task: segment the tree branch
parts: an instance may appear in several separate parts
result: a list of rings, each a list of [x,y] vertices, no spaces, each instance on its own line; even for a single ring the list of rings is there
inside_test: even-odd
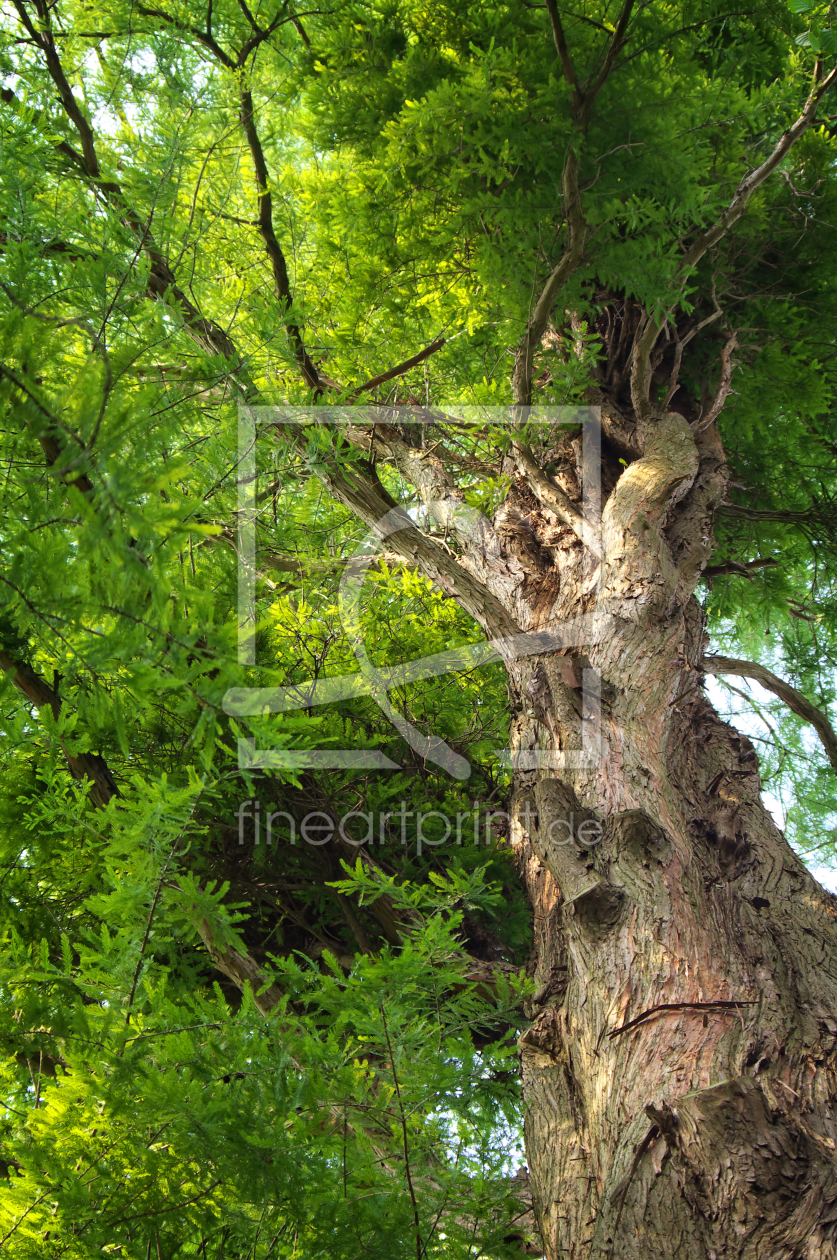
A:
[[[713,401],[705,416],[701,415],[692,427],[698,432],[703,432],[716,420],[722,409],[728,396],[732,392],[731,385],[731,377],[733,368],[732,353],[737,345],[737,333],[733,332],[726,342],[721,352],[721,378]]]
[[[670,376],[668,389],[662,405],[667,408],[671,400],[679,387],[679,373],[685,348],[693,338],[707,326],[723,315],[722,309],[718,306],[713,283],[713,298],[716,308],[712,314],[687,331],[683,338],[678,337],[675,328],[675,335],[677,339],[674,362]]]
[[[559,290],[582,261],[587,230],[586,222],[583,215],[578,184],[579,158],[572,145],[578,142],[574,136],[564,164],[562,179],[565,212],[569,227],[569,245],[543,288],[516,351],[512,382],[513,398],[518,405],[527,406],[531,404],[531,384],[534,354],[542,339]]]
[[[814,727],[833,769],[837,772],[837,736],[827,716],[796,689],[760,664],[712,655],[703,658],[699,666],[704,672],[719,675],[729,674],[753,679],[777,696],[797,715]]]
[[[429,346],[406,361],[387,371],[372,378],[354,390],[351,397],[355,398],[361,394],[404,374],[428,358],[442,348],[445,344],[445,338],[439,338]]]
[[[119,184],[101,179],[90,129],[73,99],[73,106],[90,151],[90,160],[84,159],[86,172],[95,185],[120,212],[124,222],[138,238],[142,248],[151,261],[149,293],[152,297],[171,296],[179,306],[190,334],[206,351],[232,359],[238,358],[235,344],[217,324],[203,318],[178,286],[167,263],[154,244],[148,228],[126,202]],[[446,549],[420,531],[405,513],[404,526],[397,534],[397,549],[420,568],[426,575],[459,601],[462,607],[483,627],[490,638],[507,638],[519,633],[519,628],[500,602],[450,556]],[[357,468],[342,468],[337,461],[329,460],[319,465],[316,471],[331,493],[372,528],[397,505],[376,481],[362,476]],[[243,401],[253,405],[260,401],[260,391],[243,370],[231,375]],[[56,55],[47,62],[50,75],[73,97]],[[306,439],[303,431],[295,426],[285,426],[283,430],[304,447]],[[22,9],[24,0],[14,0]],[[261,179],[266,175],[266,168],[261,168]]]
[[[282,993],[276,986],[268,983],[255,961],[249,954],[243,955],[236,950],[218,945],[208,921],[205,919],[196,925],[202,941],[216,968],[231,979],[243,993],[249,986],[252,990],[255,1006],[265,1018],[282,1001]]]
[[[717,515],[730,519],[742,520],[755,523],[778,523],[794,525],[813,525],[837,520],[837,507],[829,513],[823,510],[798,511],[781,509],[753,509],[740,505],[728,503],[720,505],[716,510]]]
[[[546,0],[546,7],[548,11],[552,27],[554,41],[560,58],[565,79],[572,89],[574,106],[580,107],[582,98],[573,64],[564,33],[556,0]]]
[[[6,650],[0,649],[0,668],[11,680],[16,689],[39,710],[49,708],[55,721],[59,719],[63,705],[57,690],[51,687],[26,664],[15,660]],[[88,780],[91,784],[90,798],[96,806],[103,807],[115,796],[119,795],[117,784],[103,757],[93,753],[71,753],[62,741],[60,745],[73,778],[78,781]]]
[[[563,71],[572,92],[574,130],[564,164],[562,176],[562,187],[565,213],[569,228],[569,244],[543,288],[516,351],[512,382],[513,394],[516,404],[525,406],[531,404],[531,382],[534,354],[542,338],[559,290],[582,261],[588,228],[583,213],[578,182],[580,145],[586,133],[595,100],[612,70],[615,57],[624,42],[634,0],[625,0],[617,25],[611,37],[602,66],[592,88],[586,91],[579,87],[561,23],[556,0],[547,0],[554,40],[562,63]]]
[[[612,71],[615,58],[625,43],[627,28],[633,8],[634,0],[625,0],[613,33],[601,68],[592,89],[584,92],[581,122],[585,130],[588,123],[593,106],[598,95]]]
[[[82,155],[88,171],[93,178],[98,177],[100,172],[96,155],[92,131],[86,118],[77,103],[65,75],[54,45],[48,9],[42,0],[34,0],[34,7],[42,26],[40,33],[34,26],[22,0],[12,0],[22,23],[36,45],[44,55],[50,75],[57,88],[64,109],[76,128],[82,145]]]
[[[81,155],[62,141],[54,147],[67,155],[119,216],[124,224],[137,240],[139,250],[145,254],[150,263],[147,292],[152,299],[160,300],[170,297],[178,309],[191,336],[205,352],[229,360],[236,357],[236,348],[224,330],[212,321],[204,318],[179,286],[165,258],[154,242],[149,224],[144,222],[128,203],[119,183],[102,178],[92,131],[72,92],[50,37],[38,35],[38,45],[44,54],[49,74],[56,86],[66,111],[75,125],[82,143]],[[255,389],[243,373],[238,380],[233,369],[229,375],[245,400],[251,400]],[[34,30],[22,0],[14,0],[26,28]],[[3,91],[3,99],[9,103],[17,101],[13,94]],[[49,13],[44,8],[42,18],[45,27],[49,30]],[[42,0],[37,0],[38,6],[42,9]]]
[[[143,16],[156,19],[181,31],[190,34],[228,69],[236,69],[236,63],[224,51],[211,34],[211,4],[208,11],[205,31],[189,26],[184,26],[164,11],[150,8],[138,3],[135,8]]]
[[[388,544],[418,566],[423,573],[457,599],[461,607],[479,623],[489,637],[504,640],[520,633],[519,627],[500,601],[463,567],[444,547],[421,531],[404,511],[402,528],[390,533]],[[354,468],[330,464],[317,467],[315,471],[334,497],[373,529],[397,506],[382,486],[360,476]]]
[[[725,575],[737,575],[749,577],[750,571],[765,568],[780,567],[780,562],[774,558],[760,558],[744,563],[732,561],[717,565],[710,565],[703,569],[702,576],[708,578]]]
[[[599,531],[596,523],[589,522],[567,494],[550,480],[537,463],[530,448],[523,444],[515,443],[514,450],[517,466],[535,496],[542,505],[553,512],[574,531],[577,537],[593,550],[596,555],[600,555]]]
[[[251,90],[241,86],[239,118],[246,137],[256,175],[259,216],[257,222],[271,266],[277,297],[289,308],[293,302],[286,261],[273,227],[271,194],[266,161],[255,123],[255,117]],[[239,0],[239,4],[255,34],[246,42],[235,61],[223,50],[211,34],[211,19],[212,9],[210,0],[205,32],[190,26],[184,27],[175,19],[162,11],[138,5],[138,11],[145,16],[151,16],[190,34],[212,53],[227,70],[241,70],[251,52],[281,24],[292,19],[278,13],[271,24],[264,31],[257,25],[245,1]],[[287,324],[288,333],[294,345],[295,356],[306,384],[318,393],[322,393],[324,382],[305,348],[299,326],[295,322]]]
[[[384,1032],[389,1055],[399,1112],[402,1136],[405,1176],[413,1211],[417,1260],[421,1260],[424,1249],[421,1235],[419,1211],[411,1174],[407,1123],[402,1100],[395,1062],[394,1053],[390,1038],[384,1007],[382,1004],[379,1009],[381,1014]]]
[[[672,298],[681,291],[691,271],[711,248],[720,241],[744,213],[753,194],[777,168],[797,141],[813,124],[818,103],[837,80],[837,65],[823,80],[815,83],[798,118],[783,134],[765,161],[741,180],[727,208],[713,225],[699,235],[680,260],[671,280]],[[634,346],[634,361],[631,383],[632,397],[637,416],[647,414],[651,380],[651,355],[658,336],[670,314],[671,306],[670,302],[657,316],[648,318]]]
[[[258,133],[255,126],[252,95],[249,89],[242,87],[241,96],[240,119],[248,144],[255,172],[258,189],[259,229],[271,264],[277,296],[287,309],[291,306],[292,296],[285,257],[275,234],[272,216],[272,199],[266,162]],[[295,356],[305,383],[319,394],[323,392],[323,382],[316,367],[305,349],[300,328],[295,322],[288,322],[287,329],[295,349]]]

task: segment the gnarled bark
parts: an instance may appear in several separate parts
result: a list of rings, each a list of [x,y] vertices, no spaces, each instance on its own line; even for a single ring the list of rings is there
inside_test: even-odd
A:
[[[520,1048],[527,1111],[526,1142],[535,1209],[549,1259],[652,1256],[693,1260],[822,1259],[837,1254],[837,900],[819,887],[793,852],[761,802],[758,762],[750,742],[721,721],[705,694],[701,663],[706,641],[694,591],[711,550],[711,518],[725,491],[723,450],[715,430],[695,434],[681,416],[663,412],[639,421],[644,453],[622,473],[603,510],[601,579],[592,593],[582,544],[551,549],[554,602],[545,615],[519,594],[536,574],[523,549],[513,557],[521,579],[509,607],[525,629],[551,630],[584,611],[591,631],[584,649],[517,663],[510,674],[520,700],[513,720],[515,849],[536,919],[535,972],[540,986]],[[578,678],[593,669],[601,685],[601,758],[580,768],[551,768],[548,755],[581,748]],[[487,571],[482,577],[500,600],[509,599],[509,585]]]

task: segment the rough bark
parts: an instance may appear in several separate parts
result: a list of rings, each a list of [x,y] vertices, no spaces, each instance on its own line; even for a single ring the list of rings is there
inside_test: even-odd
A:
[[[526,1140],[534,1204],[548,1259],[645,1256],[727,1260],[821,1260],[834,1255],[837,1230],[837,899],[820,888],[790,848],[761,802],[757,757],[749,741],[720,720],[705,694],[701,664],[706,642],[694,589],[711,551],[711,517],[725,494],[723,452],[716,431],[694,432],[682,416],[668,411],[638,421],[644,453],[621,473],[603,509],[600,581],[590,586],[590,553],[560,519],[557,501],[529,511],[533,530],[525,548],[507,533],[499,562],[479,576],[524,630],[550,630],[585,612],[590,630],[586,646],[512,665],[514,752],[562,752],[580,748],[578,680],[584,667],[594,670],[601,683],[601,759],[584,769],[527,768],[535,759],[520,756],[513,789],[514,846],[534,912],[537,994],[520,1048],[527,1111]],[[511,493],[523,511],[534,480],[529,475]]]

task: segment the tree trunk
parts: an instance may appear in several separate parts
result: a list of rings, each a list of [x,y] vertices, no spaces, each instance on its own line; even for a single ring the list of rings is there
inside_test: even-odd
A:
[[[818,887],[761,804],[757,757],[749,741],[720,720],[704,693],[702,616],[693,592],[711,550],[711,519],[725,491],[723,450],[714,429],[697,436],[681,416],[668,411],[644,425],[627,468],[605,441],[603,514],[601,571],[595,591],[590,586],[590,551],[532,492],[533,476],[519,477],[500,518],[506,523],[501,560],[489,568],[473,554],[467,562],[525,630],[557,629],[583,612],[590,628],[588,645],[512,665],[514,782],[513,842],[534,912],[537,992],[521,1044],[527,1150],[535,1208],[547,1257],[820,1260],[837,1254],[837,1116],[835,1112],[835,1042],[837,1038],[837,899]],[[580,748],[580,680],[586,667],[600,679],[601,756],[593,766],[554,769],[531,756]],[[572,470],[565,466],[559,477],[571,490]]]

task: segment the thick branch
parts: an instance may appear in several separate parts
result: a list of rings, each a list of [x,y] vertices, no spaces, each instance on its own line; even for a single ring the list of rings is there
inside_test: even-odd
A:
[[[625,42],[627,29],[633,8],[634,0],[625,0],[612,36],[600,70],[592,87],[585,90],[580,123],[586,131],[593,105],[598,95],[613,69],[615,59]]]
[[[717,419],[725,403],[728,396],[732,391],[731,384],[731,379],[733,367],[732,354],[737,345],[737,333],[733,333],[726,342],[721,352],[721,375],[719,385],[714,398],[706,414],[700,416],[693,426],[699,432],[704,431]]]
[[[244,43],[235,59],[226,54],[211,34],[209,14],[207,21],[207,29],[203,31],[196,27],[185,25],[164,11],[136,4],[137,11],[144,16],[156,19],[195,39],[228,69],[239,70],[244,67],[252,52],[282,25],[290,22],[299,30],[298,19],[290,15],[283,16],[281,7],[271,23],[265,28],[258,27],[248,10],[245,14],[254,32]]]
[[[13,0],[20,19],[33,41],[44,55],[50,75],[54,82],[65,111],[75,126],[81,142],[83,159],[90,175],[95,178],[100,175],[92,131],[83,112],[76,101],[57,54],[52,36],[48,9],[42,0],[35,0],[35,9],[41,24],[41,31],[36,30],[22,0]]]
[[[767,557],[752,560],[745,563],[734,561],[729,561],[723,564],[707,566],[703,569],[702,576],[706,578],[727,575],[736,575],[748,577],[751,571],[765,568],[780,567],[780,562],[774,558]]]
[[[794,525],[808,525],[813,526],[820,523],[837,519],[837,510],[830,513],[814,509],[809,511],[799,511],[779,509],[758,510],[735,504],[722,504],[717,509],[717,515],[730,519],[742,520],[755,523],[778,523]]]
[[[272,199],[266,162],[258,133],[255,125],[252,95],[248,88],[241,91],[240,119],[248,144],[255,172],[258,189],[259,228],[271,266],[277,295],[287,309],[293,302],[286,261],[274,231],[272,215]],[[295,356],[305,383],[318,392],[322,392],[322,383],[318,371],[304,347],[300,327],[294,322],[286,325],[295,349]]]
[[[403,512],[403,527],[390,534],[391,545],[458,601],[461,607],[481,625],[488,637],[503,640],[519,634],[521,630],[500,601],[458,563],[442,545],[423,534],[407,514]],[[333,496],[373,529],[397,506],[383,488],[358,475],[355,469],[330,464],[317,467],[316,472]]]
[[[500,603],[454,560],[443,547],[423,535],[405,515],[405,529],[397,533],[398,550],[419,566],[424,573],[458,599],[462,605],[486,630],[490,637],[502,638],[519,633],[519,628]],[[119,185],[99,179],[98,163],[92,150],[92,166],[87,162],[87,173],[103,194],[119,209],[124,221],[138,237],[152,264],[148,291],[155,297],[172,296],[180,307],[187,327],[195,340],[207,350],[230,359],[236,357],[236,347],[224,331],[212,321],[203,319],[176,284],[174,276],[165,260],[153,244],[148,229],[126,202]],[[362,477],[356,469],[344,470],[334,461],[319,466],[318,473],[331,492],[369,525],[374,525],[396,505],[373,481]],[[260,401],[258,390],[243,372],[234,380],[244,401],[255,403]],[[291,426],[293,438],[305,446],[305,434]],[[53,58],[50,72],[64,77],[57,59]]]
[[[418,492],[423,502],[440,504],[461,501],[462,496],[444,461],[435,450],[413,446],[404,440],[396,429],[388,425],[376,425],[373,436],[369,441],[370,454],[378,447],[379,437],[383,443],[381,454],[387,453],[401,474]]]
[[[402,511],[378,480],[373,469],[365,476],[355,464],[343,466],[329,458],[314,466],[313,470],[331,494],[374,531],[386,517],[398,527],[387,532],[387,548],[397,552],[408,565],[414,565],[448,594],[483,628],[489,638],[504,641],[520,633],[520,628],[499,600],[461,565],[445,546],[423,533],[407,513]],[[410,447],[394,429],[382,426],[383,441],[400,472],[415,485],[425,501],[447,502],[452,508],[460,497],[443,464],[434,452]],[[303,448],[306,443],[305,430],[294,425],[281,425],[281,433]],[[401,518],[396,523],[392,515],[398,509]],[[510,661],[515,659],[510,645]],[[455,513],[451,524],[456,528]]]
[[[241,87],[239,116],[252,158],[257,183],[259,216],[257,222],[271,266],[277,295],[286,307],[291,307],[292,297],[286,261],[273,227],[271,194],[266,161],[255,123],[252,93],[248,88]],[[139,5],[138,9],[143,15],[156,18],[193,36],[228,70],[240,70],[245,64],[251,52],[281,24],[292,19],[281,17],[281,10],[266,29],[259,28],[245,3],[242,8],[255,33],[244,45],[236,61],[226,54],[211,34],[210,23],[211,5],[205,32],[193,27],[182,27],[178,21],[164,12]],[[289,335],[294,345],[295,356],[306,384],[321,393],[324,383],[305,348],[299,326],[294,322],[287,325]]]
[[[564,209],[569,229],[568,247],[547,281],[536,303],[525,332],[516,350],[512,384],[515,403],[526,406],[531,404],[531,383],[534,354],[543,336],[558,293],[566,281],[582,261],[587,231],[578,184],[580,146],[587,129],[595,100],[613,68],[614,59],[624,42],[634,0],[625,0],[601,67],[594,83],[585,91],[579,87],[555,0],[547,0],[553,35],[565,77],[572,90],[574,132],[564,164],[562,179]]]
[[[645,435],[643,456],[625,468],[605,505],[602,517],[602,550],[611,567],[606,589],[618,592],[619,605],[639,617],[652,607],[659,613],[668,608],[668,600],[684,573],[674,561],[665,528],[670,508],[685,496],[694,483],[701,462],[694,435],[685,419],[677,413],[669,412],[656,415],[656,422]],[[628,572],[633,598],[625,601],[621,585]]]
[[[545,0],[552,27],[554,41],[560,58],[565,79],[573,91],[573,100],[574,106],[579,107],[582,99],[577,78],[563,29],[556,0]]]
[[[199,934],[216,968],[226,975],[244,992],[248,986],[252,989],[255,1005],[262,1015],[266,1017],[281,1002],[282,993],[276,986],[269,984],[250,955],[241,955],[238,951],[220,946],[216,942],[211,927],[204,918],[197,926]]]
[[[755,663],[712,655],[704,657],[700,664],[701,669],[714,675],[734,675],[753,679],[777,696],[795,713],[814,727],[833,768],[837,772],[837,736],[827,716],[796,689],[763,666]]]
[[[55,142],[53,138],[53,149],[69,160],[72,166],[87,175],[87,168],[83,156],[75,149],[65,141]],[[0,99],[6,104],[23,108],[23,104],[12,89],[2,88],[0,92]]]
[[[205,31],[189,26],[183,26],[168,14],[161,10],[149,8],[141,4],[136,4],[136,11],[142,15],[156,20],[189,34],[216,57],[221,63],[230,69],[234,69],[236,64],[221,48],[212,36],[209,30]]]

